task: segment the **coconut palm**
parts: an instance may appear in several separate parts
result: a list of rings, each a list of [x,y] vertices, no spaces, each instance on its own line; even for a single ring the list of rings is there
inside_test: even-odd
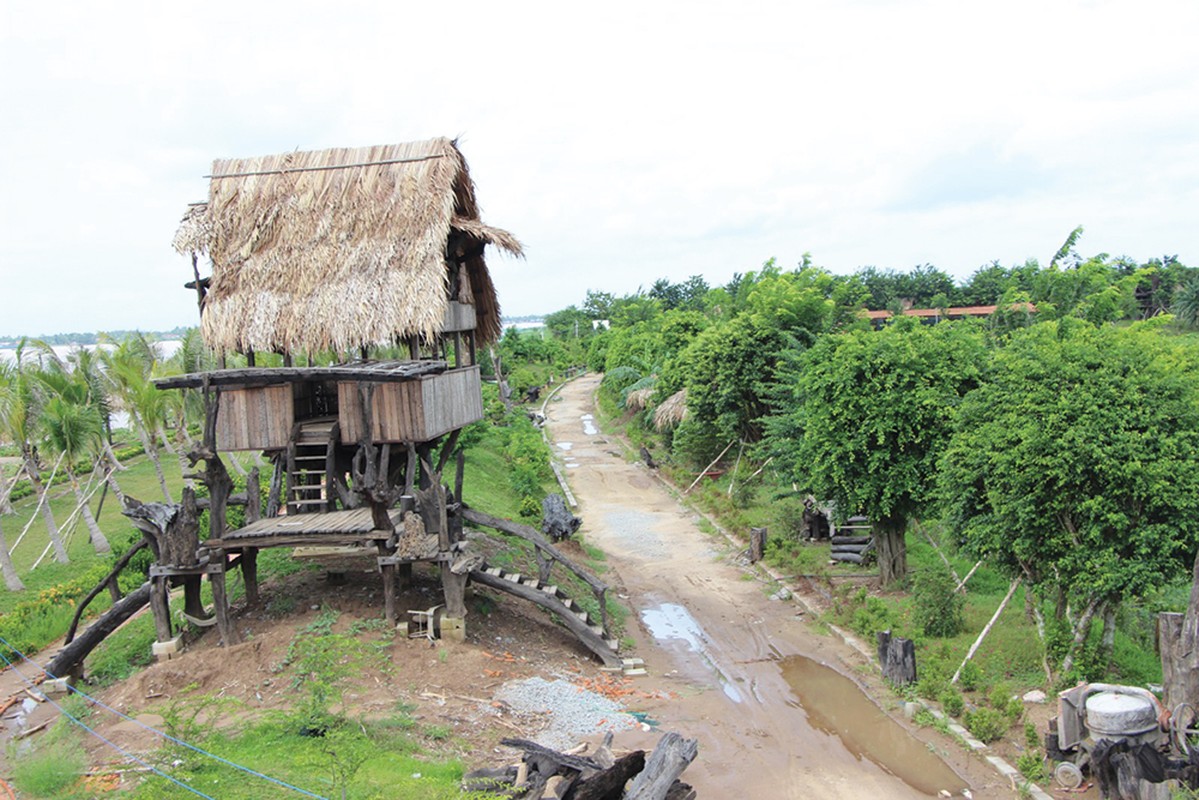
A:
[[[35,393],[41,396],[39,422],[46,444],[62,457],[65,471],[88,529],[91,541],[97,553],[104,554],[111,552],[111,547],[96,521],[79,480],[76,465],[82,458],[90,459],[94,470],[102,456],[103,426],[102,414],[92,395],[86,379],[78,373],[65,371],[52,362],[47,368],[35,374],[40,384]]]
[[[153,345],[140,334],[132,334],[119,342],[111,341],[113,349],[103,351],[101,356],[112,396],[126,413],[155,469],[165,501],[172,502],[158,450],[158,442],[162,434],[163,423],[167,410],[167,395],[156,388],[151,379],[157,358]]]
[[[20,591],[25,588],[15,569],[2,527],[0,527],[0,571],[2,571],[6,586],[9,591]],[[8,500],[9,496],[19,477],[20,471],[9,479],[0,470],[0,521],[4,515],[14,513]],[[3,406],[6,390],[11,384],[16,370],[15,366],[6,361],[0,361],[0,415],[3,415]]]
[[[1179,324],[1185,328],[1192,330],[1199,328],[1199,278],[1192,278],[1175,289],[1171,311]]]
[[[0,434],[18,447],[47,529],[47,533],[54,550],[56,560],[62,563],[68,563],[69,559],[51,508],[46,496],[47,488],[40,479],[40,463],[34,422],[37,418],[34,408],[34,398],[32,390],[32,376],[37,367],[25,357],[26,340],[21,340],[16,350],[15,364],[6,380],[0,382]]]
[[[96,349],[77,348],[68,355],[68,361],[72,367],[72,371],[87,383],[92,401],[100,413],[103,425],[103,435],[101,439],[101,456],[98,464],[104,471],[108,489],[113,492],[121,506],[125,506],[125,496],[116,477],[116,471],[123,471],[127,468],[120,463],[112,447],[112,436],[111,419],[113,412],[109,382],[103,371],[101,358]]]

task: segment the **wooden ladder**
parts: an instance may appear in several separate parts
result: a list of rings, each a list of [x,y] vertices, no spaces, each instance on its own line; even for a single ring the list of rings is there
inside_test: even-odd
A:
[[[333,510],[334,500],[332,485],[336,442],[339,436],[339,427],[336,419],[323,418],[296,423],[287,453],[287,514],[310,513],[319,513]]]
[[[554,599],[565,608],[566,612],[572,615],[587,627],[592,633],[601,638],[614,653],[619,651],[619,642],[608,633],[599,622],[592,619],[588,611],[582,608],[557,585],[544,583],[535,576],[506,571],[498,567],[484,565],[482,572],[507,582],[524,586],[542,592],[551,603]]]

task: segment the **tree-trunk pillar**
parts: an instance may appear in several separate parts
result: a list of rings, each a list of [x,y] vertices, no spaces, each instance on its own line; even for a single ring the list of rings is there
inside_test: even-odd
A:
[[[903,581],[906,577],[906,548],[905,535],[906,527],[905,520],[901,518],[889,518],[873,522],[873,531],[880,575],[880,585],[887,586],[896,582]]]
[[[169,641],[173,636],[172,628],[169,613],[169,605],[167,579],[164,575],[151,578],[150,597],[150,604],[155,624],[157,640],[161,642]]]
[[[226,585],[226,562],[225,551],[219,549],[212,552],[212,560],[220,568],[209,574],[218,626],[221,637],[225,646],[230,646],[238,643],[239,639],[231,617]]]
[[[442,561],[440,567],[446,611],[441,624],[441,634],[443,639],[460,642],[465,641],[465,619],[466,615],[465,596],[465,587],[470,573],[456,574],[451,570],[450,563]]]
[[[184,610],[186,614],[197,619],[201,619],[205,617],[201,594],[202,575],[184,575],[183,579],[184,591]]]
[[[257,563],[258,548],[247,547],[243,550],[240,563],[245,587],[245,593],[247,604],[251,606],[257,606],[260,602],[258,578]]]

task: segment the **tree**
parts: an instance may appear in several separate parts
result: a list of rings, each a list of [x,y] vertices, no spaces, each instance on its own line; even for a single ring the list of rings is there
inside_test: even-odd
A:
[[[1013,334],[1007,346],[995,352],[986,381],[964,399],[940,468],[940,494],[946,499],[953,528],[968,550],[1041,590],[1061,591],[1075,609],[1073,645],[1062,666],[1067,672],[1096,615],[1176,575],[1199,541],[1199,376],[1192,354],[1162,335],[1151,322],[1129,328],[1095,327],[1077,319],[1041,323]]]
[[[61,456],[63,467],[76,497],[78,508],[86,523],[93,546],[98,554],[106,554],[112,551],[93,514],[79,481],[76,465],[84,457],[89,458],[93,471],[102,456],[103,428],[102,413],[92,394],[85,376],[77,372],[66,372],[64,363],[52,361],[47,369],[37,372],[38,386],[35,392],[39,397],[39,426],[50,449]]]
[[[6,381],[0,381],[0,434],[18,447],[27,474],[35,493],[57,561],[68,564],[69,559],[50,505],[46,496],[47,488],[41,480],[41,469],[35,429],[37,417],[32,388],[32,375],[37,367],[25,358],[26,341],[22,340],[16,349],[15,366]]]
[[[111,385],[112,395],[127,414],[142,443],[146,453],[154,466],[165,501],[172,502],[158,450],[158,444],[168,406],[167,396],[153,385],[152,376],[157,357],[153,347],[141,334],[133,334],[114,344],[112,348],[103,352],[105,374]]]
[[[881,331],[857,330],[825,336],[799,357],[794,381],[789,388],[790,403],[771,424],[771,449],[792,473],[796,482],[821,498],[832,500],[843,515],[863,513],[872,520],[882,583],[887,584],[906,578],[906,522],[932,510],[937,459],[949,436],[953,414],[962,397],[977,385],[986,356],[980,326],[966,322],[945,322],[928,327],[911,318],[900,318]]]

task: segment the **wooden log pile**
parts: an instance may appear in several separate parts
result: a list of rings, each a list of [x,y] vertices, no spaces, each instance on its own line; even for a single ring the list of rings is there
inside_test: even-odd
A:
[[[851,563],[860,565],[868,563],[873,558],[874,544],[871,525],[865,517],[856,516],[848,519],[846,524],[837,528],[836,534],[830,538],[831,547],[830,558],[835,561]]]
[[[504,768],[473,770],[463,777],[463,790],[474,792],[488,792],[515,800],[695,800],[696,791],[678,778],[698,753],[698,742],[671,732],[665,734],[649,756],[642,750],[636,750],[616,758],[611,749],[612,734],[607,734],[603,744],[590,756],[582,755],[583,746],[565,754],[524,739],[503,739],[502,744],[523,751],[521,762]]]

